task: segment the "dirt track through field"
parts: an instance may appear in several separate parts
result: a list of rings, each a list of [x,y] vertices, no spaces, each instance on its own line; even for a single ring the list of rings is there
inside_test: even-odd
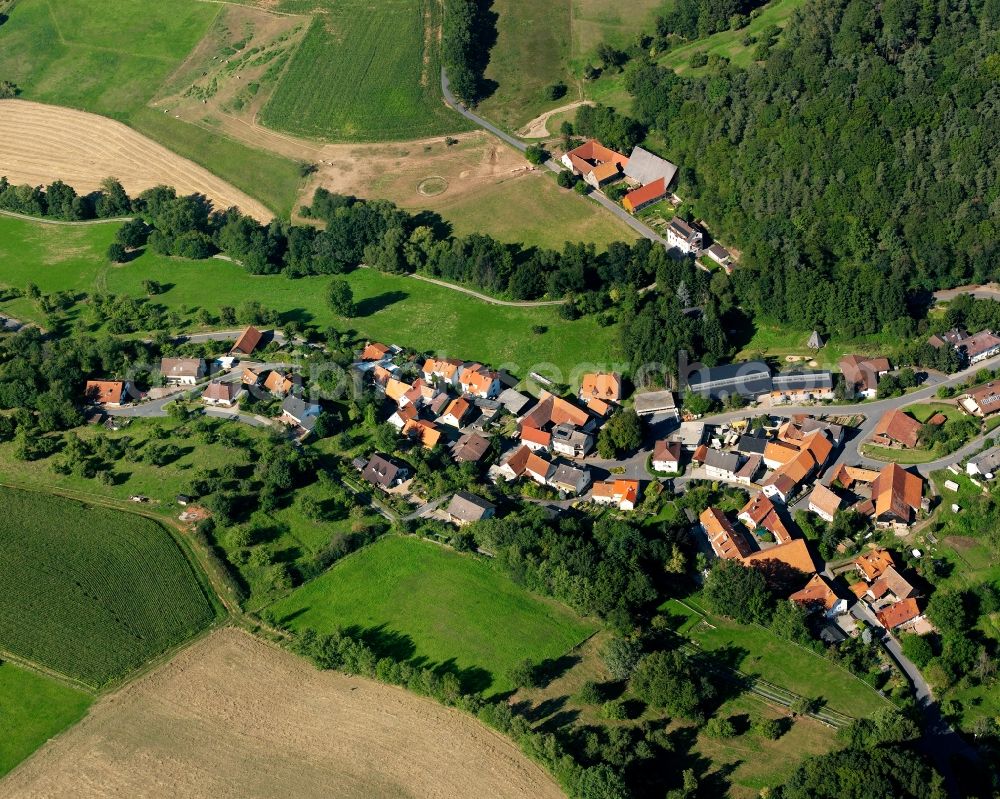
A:
[[[134,195],[153,186],[163,184],[175,187],[179,194],[201,193],[208,197],[218,209],[234,206],[262,221],[268,221],[274,216],[264,205],[203,168],[172,152],[121,123],[104,117],[76,110],[22,100],[1,100],[0,105],[0,175],[6,175],[12,183],[46,184],[60,178],[82,194],[97,189],[104,178],[111,176],[118,178],[130,194]]]
[[[469,717],[399,689],[330,672],[318,672],[304,660],[259,641],[241,631],[226,628],[200,640],[167,665],[97,702],[82,722],[47,745],[0,783],[0,799],[73,796],[79,798],[183,797],[189,799],[269,799],[276,797],[362,799],[373,797],[556,799],[563,796],[551,778],[506,740]]]

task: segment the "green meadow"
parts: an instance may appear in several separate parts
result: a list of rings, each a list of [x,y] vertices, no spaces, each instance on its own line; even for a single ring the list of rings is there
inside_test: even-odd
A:
[[[529,593],[481,559],[414,538],[386,537],[341,561],[325,573],[267,609],[270,616],[296,630],[311,628],[321,633],[350,628],[363,633],[375,648],[426,666],[456,671],[465,688],[494,694],[512,689],[506,671],[527,657],[537,663],[562,656],[597,629],[567,608]]]

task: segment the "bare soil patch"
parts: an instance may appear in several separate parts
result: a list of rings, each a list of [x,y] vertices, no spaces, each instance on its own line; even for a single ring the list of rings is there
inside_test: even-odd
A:
[[[189,799],[262,799],[280,796],[367,799],[371,797],[470,797],[554,799],[563,795],[548,775],[522,755],[512,743],[463,714],[389,686],[333,673],[316,671],[307,662],[234,629],[223,629],[197,642],[165,666],[97,702],[82,723],[52,741],[0,783],[0,799],[34,797],[185,797]]]
[[[533,138],[538,139],[545,138],[557,132],[548,130],[548,123],[551,117],[573,110],[583,105],[594,105],[592,100],[580,100],[552,109],[541,114],[530,121],[518,131],[518,135],[523,138]]]
[[[177,155],[121,123],[95,114],[22,100],[1,100],[0,105],[0,172],[13,183],[46,184],[60,178],[81,193],[96,190],[105,177],[117,177],[131,195],[164,183],[174,187],[182,194],[199,193],[208,197],[218,209],[234,206],[262,221],[270,220],[273,215],[265,206],[203,168]]]

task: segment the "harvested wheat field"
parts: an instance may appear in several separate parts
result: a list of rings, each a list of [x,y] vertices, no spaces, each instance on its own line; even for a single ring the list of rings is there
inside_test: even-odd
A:
[[[118,178],[130,194],[136,194],[153,186],[162,184],[174,186],[180,194],[200,193],[209,198],[218,209],[234,206],[262,221],[269,221],[274,215],[265,206],[193,162],[177,155],[121,123],[101,116],[61,107],[21,100],[1,100],[0,105],[0,175],[6,175],[12,183],[46,184],[59,178],[82,193],[96,189],[104,178],[111,176]]]
[[[190,799],[270,799],[275,796],[356,798],[383,797],[499,797],[545,799],[563,796],[551,778],[507,740],[467,716],[396,688],[334,673],[316,671],[308,662],[235,629],[222,629],[196,643],[167,665],[95,703],[86,719],[48,744],[0,783],[0,797],[179,797]]]

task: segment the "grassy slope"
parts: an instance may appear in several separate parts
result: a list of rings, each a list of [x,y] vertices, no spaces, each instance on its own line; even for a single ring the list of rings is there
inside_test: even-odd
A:
[[[7,773],[45,742],[83,717],[91,702],[90,696],[83,692],[41,675],[15,666],[9,663],[0,663],[0,751],[0,778]]]
[[[4,516],[0,521],[0,539],[5,556],[0,563],[0,584],[5,585],[5,601],[0,610],[0,646],[97,688],[120,677],[199,631],[211,621],[215,612],[179,546],[160,525],[150,519],[106,508],[87,506],[55,496],[0,488]]]
[[[273,614],[296,629],[309,627],[322,631],[354,626],[371,633],[374,640],[402,655],[413,657],[427,665],[456,668],[469,688],[489,689],[490,694],[510,689],[505,671],[525,657],[538,661],[561,656],[595,629],[561,606],[533,596],[493,569],[488,563],[421,540],[393,537],[384,539],[338,563],[331,570],[272,607]]]
[[[439,203],[438,212],[451,223],[456,234],[489,233],[504,241],[561,250],[566,241],[594,243],[601,250],[614,241],[634,241],[637,235],[631,228],[590,200],[558,187],[547,175],[533,174],[499,184],[486,190],[459,197],[451,203]]]
[[[765,628],[743,625],[715,616],[706,616],[711,626],[700,622],[700,617],[672,599],[664,606],[668,613],[684,619],[679,631],[706,651],[728,648],[737,650],[736,667],[743,673],[754,676],[804,696],[820,697],[830,708],[855,717],[862,717],[887,704],[870,687],[849,673],[821,657],[776,636]]]
[[[500,365],[509,363],[512,373],[525,377],[533,364],[553,363],[567,375],[574,367],[584,361],[611,362],[616,346],[616,329],[601,327],[593,316],[570,322],[559,318],[557,307],[526,308],[494,306],[412,278],[384,275],[372,270],[356,270],[347,276],[360,306],[360,316],[350,320],[335,318],[324,304],[324,288],[330,278],[321,277],[290,280],[283,276],[250,276],[237,265],[218,260],[196,262],[145,254],[121,268],[108,266],[104,254],[116,231],[113,224],[71,227],[0,217],[0,284],[23,288],[33,280],[45,293],[63,290],[92,291],[97,288],[115,293],[143,296],[142,281],[148,277],[171,287],[154,300],[173,308],[186,307],[190,319],[202,305],[215,312],[222,305],[238,306],[246,299],[256,299],[290,317],[358,331],[361,336],[387,340],[424,350],[433,350]],[[1,304],[21,319],[38,319],[37,311],[27,299]],[[548,328],[541,336],[531,331],[536,324]]]
[[[346,0],[337,3],[323,2],[307,34],[286,69],[277,88],[261,113],[261,121],[269,127],[321,139],[370,141],[413,138],[467,129],[467,125],[441,102],[438,49],[433,29],[440,9],[432,0],[384,0],[376,6],[360,0]],[[283,9],[299,12],[313,11],[317,4],[291,0],[282,4]]]

